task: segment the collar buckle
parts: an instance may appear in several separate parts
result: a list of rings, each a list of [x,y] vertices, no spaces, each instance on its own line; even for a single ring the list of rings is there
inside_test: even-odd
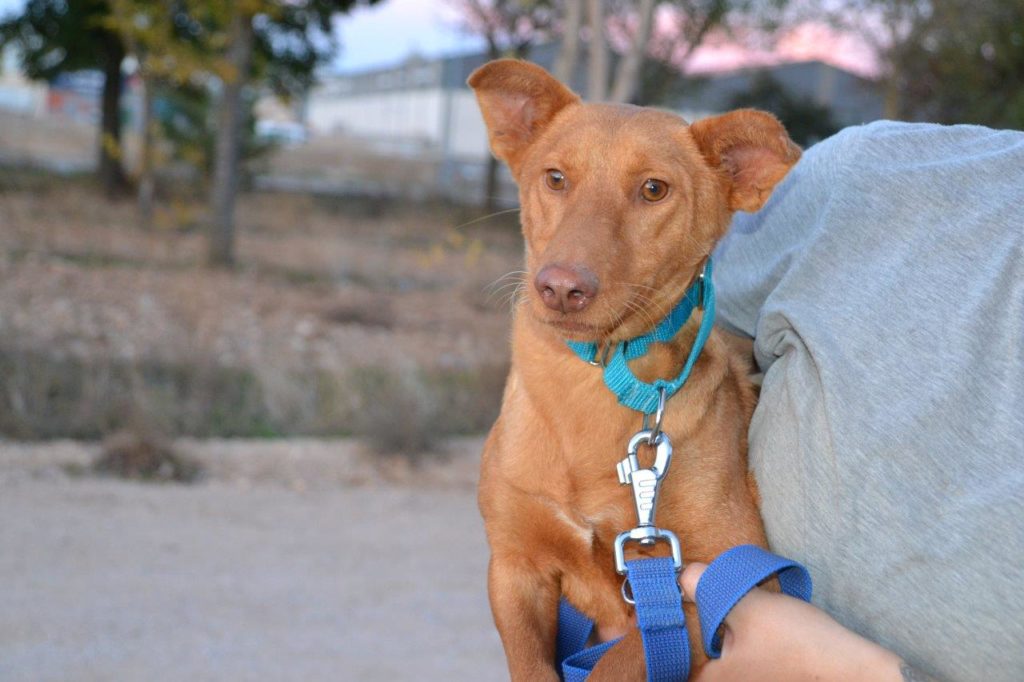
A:
[[[613,342],[607,341],[601,346],[595,345],[594,359],[587,361],[592,366],[606,368],[612,355]]]
[[[700,273],[697,278],[694,284],[696,288],[696,307],[702,311],[705,311],[708,286],[707,288],[708,267],[709,261],[705,261]]]

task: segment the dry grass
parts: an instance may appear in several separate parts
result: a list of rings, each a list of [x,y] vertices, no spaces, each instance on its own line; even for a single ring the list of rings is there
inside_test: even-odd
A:
[[[425,437],[484,430],[496,412],[507,354],[508,310],[481,303],[481,289],[518,264],[522,242],[510,219],[486,221],[459,229],[473,214],[443,206],[390,206],[278,194],[245,196],[239,209],[238,268],[233,272],[210,271],[203,266],[204,240],[202,233],[171,221],[149,232],[138,229],[133,205],[104,203],[89,182],[0,173],[0,435],[22,438],[71,436],[96,438],[126,426],[130,414],[168,434],[225,435],[366,434],[370,441],[384,442],[367,409],[413,415]],[[198,200],[172,208],[196,220]],[[394,449],[416,449],[403,439]]]
[[[163,482],[194,483],[202,477],[202,468],[198,461],[176,451],[171,444],[155,436],[124,431],[115,433],[104,440],[101,453],[94,461],[91,468],[97,474],[151,482]]]
[[[39,118],[4,111],[0,113],[0,160],[7,164],[32,162],[57,163],[66,168],[87,168],[95,161],[97,140],[95,126],[54,117]]]

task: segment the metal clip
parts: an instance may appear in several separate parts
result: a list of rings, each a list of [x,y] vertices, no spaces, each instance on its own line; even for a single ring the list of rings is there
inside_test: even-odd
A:
[[[618,479],[621,485],[632,485],[635,506],[638,518],[638,527],[653,527],[657,501],[661,480],[666,474],[671,461],[673,449],[667,434],[661,433],[656,443],[654,433],[650,430],[642,430],[633,436],[628,445],[627,457],[620,461],[617,466]],[[651,468],[640,468],[637,452],[641,444],[649,444],[655,448],[655,461]],[[652,540],[641,544],[654,544]]]
[[[678,540],[672,532],[660,529],[654,525],[658,494],[662,480],[667,473],[672,458],[672,446],[668,435],[663,432],[655,436],[653,431],[645,429],[634,435],[628,446],[627,456],[617,464],[617,471],[620,484],[631,485],[638,519],[638,526],[617,536],[614,546],[615,565],[618,573],[625,574],[624,546],[627,541],[635,541],[644,546],[654,545],[658,540],[667,540],[670,544],[676,570],[682,570],[682,556]],[[637,454],[640,444],[647,444],[655,448],[655,462],[650,468],[641,468]]]
[[[601,345],[596,345],[595,350],[594,359],[587,362],[592,366],[604,368],[607,367],[609,361],[612,354],[613,343],[610,340]]]
[[[683,570],[683,563],[680,543],[676,535],[668,530],[651,527],[639,527],[619,534],[616,538],[614,545],[614,553],[615,567],[618,574],[626,576],[626,565],[624,553],[625,543],[633,539],[642,544],[653,544],[659,540],[667,541],[670,545],[674,567],[677,573]]]
[[[698,276],[696,283],[698,287],[697,296],[696,307],[702,311],[705,309],[705,299],[707,295],[707,277],[708,261],[705,261],[700,273]]]
[[[652,445],[657,445],[662,434],[662,426],[665,407],[667,399],[666,390],[663,386],[658,388],[659,396],[659,400],[655,416],[655,421],[654,426],[651,430],[652,434],[650,441]],[[642,430],[649,430],[648,422],[650,415],[644,412],[642,426]]]

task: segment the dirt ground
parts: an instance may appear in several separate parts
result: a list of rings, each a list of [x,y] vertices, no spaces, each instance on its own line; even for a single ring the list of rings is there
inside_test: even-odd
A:
[[[480,439],[462,439],[450,444],[451,459],[414,469],[396,461],[382,465],[354,442],[309,440],[179,442],[179,446],[205,464],[209,475],[197,485],[147,484],[67,474],[94,458],[99,446],[67,441],[45,444],[0,443],[0,680],[6,682],[64,680],[496,680],[505,678],[502,650],[489,615],[485,592],[486,546],[473,492]]]

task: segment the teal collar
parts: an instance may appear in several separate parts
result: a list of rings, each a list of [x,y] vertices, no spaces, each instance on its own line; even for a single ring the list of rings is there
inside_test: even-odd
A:
[[[603,371],[604,382],[617,397],[620,404],[646,414],[653,414],[658,407],[660,394],[663,389],[666,400],[680,390],[687,380],[711,332],[715,314],[715,295],[712,279],[712,263],[709,257],[702,273],[668,315],[652,330],[640,336],[616,344],[613,351],[608,348],[604,356],[608,358]],[[628,365],[628,361],[641,357],[648,352],[650,343],[669,342],[688,320],[696,307],[702,308],[704,312],[698,332],[686,362],[679,375],[671,380],[659,379],[653,383],[642,382],[633,374]],[[599,364],[600,349],[596,343],[567,341],[568,346],[582,359],[593,364]]]

